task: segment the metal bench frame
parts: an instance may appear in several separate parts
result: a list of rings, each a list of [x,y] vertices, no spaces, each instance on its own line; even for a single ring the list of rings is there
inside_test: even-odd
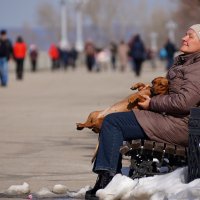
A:
[[[149,140],[131,140],[133,141],[129,141],[124,145],[120,148],[120,152],[122,155],[129,156],[131,157],[130,162],[131,160],[129,175],[129,177],[133,178],[138,178],[155,175],[168,173],[173,171],[179,167],[182,167],[187,165],[187,152],[188,152],[187,148],[180,146],[169,144],[157,142]]]

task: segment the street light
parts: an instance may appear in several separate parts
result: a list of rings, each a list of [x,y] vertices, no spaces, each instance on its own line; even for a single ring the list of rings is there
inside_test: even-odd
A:
[[[173,21],[171,19],[168,23],[167,21],[166,27],[168,30],[168,37],[170,41],[174,43],[175,41],[175,29],[177,28],[177,24]]]
[[[76,16],[76,45],[75,43],[76,49],[80,52],[82,52],[84,48],[83,34],[82,23],[83,25],[82,21],[83,17],[82,16],[82,10],[84,6],[89,0],[70,0],[75,4]]]
[[[157,52],[158,48],[157,45],[157,41],[158,33],[156,32],[151,32],[150,35],[151,41],[150,39],[151,43],[151,49],[155,52]]]
[[[60,45],[61,49],[66,49],[69,45],[67,31],[67,19],[66,8],[66,4],[65,0],[61,0],[61,38]]]
[[[67,1],[72,4],[74,4],[75,9],[76,13],[76,45],[75,43],[76,48],[79,52],[83,51],[84,47],[83,37],[82,26],[82,12],[83,6],[90,0],[61,0],[61,43],[60,41],[61,48],[68,48],[69,46],[69,44],[67,32],[67,22],[66,5],[66,1]]]

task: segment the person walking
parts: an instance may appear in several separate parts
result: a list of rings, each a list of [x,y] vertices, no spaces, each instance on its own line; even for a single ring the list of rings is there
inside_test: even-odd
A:
[[[133,109],[131,112],[122,112],[110,114],[105,117],[99,135],[99,146],[96,158],[93,167],[93,172],[98,174],[97,180],[95,186],[85,194],[85,199],[97,199],[96,195],[96,191],[100,189],[105,188],[112,179],[114,175],[121,172],[121,166],[122,168],[121,159],[122,157],[119,151],[121,146],[123,145],[123,141],[139,139],[147,139],[155,141],[184,146],[188,147],[188,125],[190,110],[192,107],[200,104],[200,34],[200,24],[195,24],[188,29],[185,36],[182,39],[182,44],[179,51],[184,52],[175,58],[174,65],[169,70],[166,77],[169,81],[169,87],[168,94],[155,96],[151,98],[148,96],[143,95],[146,100],[138,104],[144,109],[142,110]]]
[[[78,58],[79,54],[80,53],[76,50],[75,46],[72,46],[72,47],[69,52],[69,65],[71,65],[73,69],[74,70],[75,70]]]
[[[12,55],[12,45],[11,41],[7,38],[7,34],[6,30],[1,30],[0,35],[0,78],[1,84],[3,87],[7,86],[8,82],[8,61]]]
[[[59,68],[59,60],[60,56],[59,51],[57,47],[53,42],[50,47],[48,52],[51,59],[52,63],[51,69],[54,70]]]
[[[117,52],[118,54],[117,49],[117,44],[116,43],[112,41],[110,44],[111,59],[112,70],[113,69],[115,71],[117,67],[116,65],[117,59]]]
[[[132,65],[133,71],[135,71],[136,76],[140,76],[141,72],[142,64],[146,58],[146,52],[144,44],[142,40],[141,39],[139,34],[135,35],[137,36],[134,36],[130,45],[130,56],[132,60]]]
[[[13,47],[13,54],[15,59],[16,65],[16,76],[17,80],[21,80],[23,79],[24,69],[24,57],[25,59],[27,49],[26,44],[23,40],[24,39],[20,36],[18,36],[15,43]]]
[[[122,40],[119,45],[118,48],[118,52],[120,67],[120,71],[123,72],[124,72],[127,67],[128,63],[128,57],[129,49],[128,45],[123,41],[125,40]]]
[[[30,47],[29,55],[31,64],[31,70],[32,72],[36,72],[37,68],[38,53],[38,50],[36,45],[35,44],[31,44]]]
[[[85,60],[87,68],[87,69],[90,73],[94,68],[96,63],[96,50],[94,45],[93,42],[89,41],[87,43],[86,41],[85,48],[85,54],[86,60]]]
[[[167,55],[166,56],[167,61],[166,70],[170,70],[168,69],[173,65],[174,59],[174,55],[177,50],[176,49],[175,44],[174,44],[169,40],[171,39],[168,39],[164,47],[166,51]]]

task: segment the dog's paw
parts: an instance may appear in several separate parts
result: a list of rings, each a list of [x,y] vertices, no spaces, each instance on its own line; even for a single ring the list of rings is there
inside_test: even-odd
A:
[[[92,130],[94,133],[99,133],[100,131],[100,129],[96,127],[93,127]]]
[[[139,98],[134,96],[129,98],[128,99],[128,103],[131,104],[132,104]]]
[[[136,90],[140,91],[140,90],[144,89],[145,85],[144,83],[139,83],[141,82],[137,83],[133,85],[132,85],[130,89],[132,90]]]
[[[76,123],[76,128],[77,130],[81,130],[84,129],[83,125],[80,123]]]

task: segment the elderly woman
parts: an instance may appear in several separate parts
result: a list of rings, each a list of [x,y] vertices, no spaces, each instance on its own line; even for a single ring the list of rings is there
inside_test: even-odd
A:
[[[104,119],[100,133],[100,143],[95,163],[94,162],[93,172],[97,173],[98,177],[94,188],[86,192],[85,199],[93,199],[97,198],[95,195],[97,190],[105,187],[112,179],[115,174],[121,172],[121,157],[119,150],[123,143],[123,141],[138,139],[148,139],[156,141],[186,146],[188,145],[188,118],[191,107],[199,105],[200,101],[200,31],[200,24],[195,24],[188,29],[185,36],[182,39],[182,44],[179,50],[184,53],[175,58],[174,64],[167,73],[167,78],[169,81],[169,89],[168,94],[164,95],[155,96],[151,98],[145,96],[146,100],[139,105],[144,109],[142,110],[134,110],[130,112],[125,112],[110,114]]]

